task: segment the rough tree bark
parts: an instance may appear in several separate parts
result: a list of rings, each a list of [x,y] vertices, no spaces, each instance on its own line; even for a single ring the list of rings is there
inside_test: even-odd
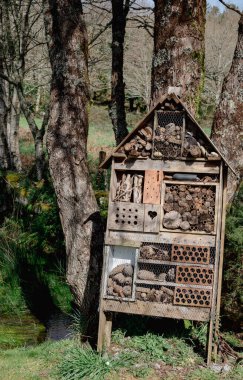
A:
[[[115,136],[117,146],[124,138],[128,133],[127,125],[126,121],[125,104],[125,84],[123,80],[124,46],[125,33],[126,29],[126,21],[127,15],[129,11],[129,7],[130,1],[126,0],[124,5],[122,0],[112,0],[112,60],[111,93],[111,101],[109,113],[112,123]]]
[[[236,46],[230,71],[224,80],[222,90],[220,101],[215,114],[212,130],[211,137],[215,144],[229,161],[239,177],[235,176],[231,171],[229,172],[228,191],[228,201],[230,201],[238,187],[240,176],[242,176],[243,170],[243,157],[242,142],[243,132],[242,128],[243,112],[243,14],[241,14],[239,22],[238,39]]]
[[[20,103],[21,109],[27,121],[34,140],[35,150],[36,175],[38,180],[40,180],[43,178],[45,162],[45,156],[43,144],[43,140],[46,128],[48,122],[49,112],[49,108],[46,110],[41,127],[42,128],[38,128],[37,123],[36,125],[35,117],[30,108],[30,106],[27,102],[25,98],[21,84],[16,84],[16,88],[18,96]]]
[[[16,88],[14,87],[12,91],[11,101],[10,108],[8,115],[7,132],[7,137],[10,156],[11,163],[11,167],[18,172],[21,172],[22,168],[21,157],[20,159],[19,138],[19,132],[20,110],[20,104]]]
[[[102,247],[100,221],[97,204],[90,180],[87,164],[87,143],[88,125],[87,106],[89,99],[89,87],[87,65],[88,52],[87,47],[87,34],[80,0],[49,0],[49,9],[45,11],[46,26],[49,42],[49,49],[52,72],[50,110],[50,116],[47,134],[47,144],[49,156],[49,165],[59,207],[61,220],[65,238],[67,261],[67,280],[83,313],[89,314],[92,307],[97,306],[99,286],[99,272]]]
[[[204,42],[205,26],[206,0],[155,0],[154,52],[152,66],[152,88],[151,95],[152,99],[156,97],[158,93],[163,94],[167,93],[169,86],[181,87],[182,93],[182,99],[193,113],[197,114],[200,104],[200,96],[204,82]]]
[[[2,80],[0,78],[0,170],[5,170],[10,169],[11,166],[9,153],[7,141],[7,108],[5,102],[4,89],[4,85]]]

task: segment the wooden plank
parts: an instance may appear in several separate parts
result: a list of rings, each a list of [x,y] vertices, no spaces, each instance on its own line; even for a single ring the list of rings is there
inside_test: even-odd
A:
[[[146,302],[137,300],[135,303],[121,303],[117,301],[104,301],[104,310],[109,311],[131,314],[144,315],[148,316],[161,317],[173,318],[180,319],[188,319],[190,314],[190,320],[201,321],[205,322],[209,320],[210,314],[209,309],[205,308],[178,306],[153,302]]]
[[[161,194],[161,183],[163,176],[163,172],[160,170],[146,170],[145,173],[144,182],[143,199],[143,203],[148,204],[153,204],[158,205],[160,204]]]
[[[109,209],[109,215],[108,228],[112,230],[138,231],[143,231],[144,225],[144,204],[139,204],[127,202],[111,202]]]
[[[130,247],[140,247],[141,243],[142,242],[136,241],[130,241],[126,238],[128,235],[126,232],[126,237],[124,239],[114,240],[114,238],[110,237],[109,236],[105,238],[105,244],[108,245],[120,245]]]
[[[218,284],[217,297],[216,312],[215,327],[215,331],[216,335],[219,333],[220,317],[221,293],[222,287],[223,265],[224,257],[224,252],[225,230],[226,211],[227,207],[227,173],[228,169],[225,165],[224,167],[223,184],[222,214],[221,227],[221,231],[220,235],[221,237],[220,242],[219,263]],[[215,345],[215,355],[217,355],[217,348]]]
[[[181,284],[174,282],[170,282],[155,280],[143,280],[138,279],[136,280],[136,284],[138,284],[160,286],[178,287],[193,288],[202,288],[202,285],[190,284]],[[206,285],[208,286],[203,286],[203,289],[208,289],[208,290],[212,289],[212,286],[210,286]]]
[[[212,187],[213,186],[218,187],[219,185],[219,183],[215,182],[206,182],[208,183],[193,181],[188,181],[170,180],[165,180],[163,181],[167,184],[174,185],[190,185],[198,187],[199,186],[208,186]]]
[[[161,170],[165,172],[180,173],[194,173],[199,174],[197,173],[208,174],[219,174],[219,163],[211,162],[198,162],[190,161],[170,160],[166,161],[158,160],[153,160],[149,158],[145,161],[139,160],[128,160],[122,163],[114,163],[114,169],[119,170]]]
[[[209,326],[208,345],[207,360],[207,364],[210,365],[212,356],[213,344],[213,340],[215,320],[216,306],[216,300],[218,285],[218,273],[220,245],[220,237],[221,225],[220,221],[222,216],[222,203],[223,181],[223,162],[221,162],[220,173],[220,185],[218,199],[218,203],[214,205],[217,213],[216,239],[215,262],[214,282],[212,298],[212,303],[210,319]]]
[[[111,342],[112,324],[112,314],[113,313],[109,312],[108,313],[103,310],[103,302],[100,306],[99,321],[98,335],[97,350],[100,352],[102,352],[110,347]]]
[[[185,231],[177,229],[171,230],[163,227],[159,230],[165,232],[165,231],[170,232],[182,233],[184,236],[185,234]],[[190,231],[186,231],[187,234],[190,234],[195,235],[193,234],[202,235],[208,235],[209,233],[204,231],[196,231],[192,230],[194,231],[188,230]],[[211,235],[216,235],[216,234],[214,231],[209,234]]]
[[[180,266],[188,266],[188,263],[179,262],[171,261],[156,260],[138,259],[138,263],[150,264],[157,265]],[[195,266],[199,266],[201,268],[206,268],[213,269],[214,267],[214,265],[210,264],[197,264],[196,262]],[[190,263],[190,266],[194,265]]]
[[[146,204],[144,206],[144,232],[153,233],[158,233],[160,229],[160,215],[161,207],[160,205]]]
[[[115,231],[109,231],[109,241],[111,241],[113,245],[121,245],[127,241],[131,242],[133,241],[136,246],[139,246],[140,242],[160,243],[165,244],[184,244],[199,245],[206,246],[215,247],[215,236],[213,235],[192,234],[184,233],[181,230],[179,233],[175,232],[171,232],[165,231],[158,234],[144,233],[137,232],[137,233],[133,232]]]

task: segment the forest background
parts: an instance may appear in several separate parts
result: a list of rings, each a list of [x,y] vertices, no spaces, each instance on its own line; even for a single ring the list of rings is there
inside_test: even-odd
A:
[[[5,97],[8,111],[7,136],[10,156],[8,168],[1,160],[0,229],[0,319],[4,320],[11,315],[24,322],[24,316],[30,312],[45,325],[50,315],[60,311],[73,314],[76,307],[75,290],[71,292],[66,280],[66,253],[64,240],[53,183],[49,172],[46,147],[46,130],[49,113],[51,77],[52,73],[48,50],[48,42],[45,31],[43,4],[37,1],[30,2],[28,25],[26,25],[26,7],[18,8],[15,1],[8,7],[3,0],[1,7],[1,27],[0,36],[1,52],[0,69],[2,73],[0,98]],[[110,153],[116,144],[116,136],[112,130],[110,107],[111,91],[111,43],[112,39],[111,20],[111,5],[107,2],[83,1],[85,20],[88,33],[88,63],[90,87],[89,128],[87,151],[89,172],[102,219],[102,225],[104,229],[107,212],[107,197],[109,173],[105,174],[98,169],[101,152]],[[154,17],[151,2],[144,1],[135,6],[129,13],[127,19],[124,52],[125,107],[127,127],[130,131],[149,109],[151,96],[151,71],[153,56],[153,29]],[[215,2],[220,8],[208,5],[206,17],[205,42],[205,61],[204,84],[196,114],[197,119],[208,135],[210,135],[216,109],[219,104],[223,82],[230,69],[238,35],[239,14]],[[242,280],[240,275],[242,262],[242,188],[235,196],[227,218],[226,246],[222,308],[222,328],[239,332],[242,315],[239,308],[242,303]],[[0,344],[7,348],[23,344],[22,338],[6,338],[6,329],[2,327],[2,334],[0,328]],[[79,322],[84,326],[87,322],[79,313]],[[18,91],[14,83],[18,80],[22,85]]]

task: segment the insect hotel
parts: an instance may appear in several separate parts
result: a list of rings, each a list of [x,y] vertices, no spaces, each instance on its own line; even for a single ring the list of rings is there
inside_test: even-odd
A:
[[[105,240],[103,272],[101,291],[98,345],[99,350],[109,346],[112,327],[112,312],[209,322],[208,363],[211,359],[215,329],[217,330],[220,305],[224,236],[226,194],[227,164],[225,160],[177,96],[172,94],[163,97],[137,126],[122,142],[110,157],[102,164],[103,169],[111,166],[111,179],[107,227]]]

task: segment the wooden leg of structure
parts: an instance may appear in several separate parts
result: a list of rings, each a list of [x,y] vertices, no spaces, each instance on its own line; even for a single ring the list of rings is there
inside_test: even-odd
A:
[[[218,287],[217,299],[216,310],[215,331],[216,336],[218,336],[219,332],[220,322],[220,317],[221,295],[222,285],[223,269],[224,253],[225,231],[226,212],[227,206],[227,168],[225,168],[223,191],[223,196],[222,215],[221,230],[220,251],[219,266]],[[217,345],[215,345],[214,350],[214,354],[217,359],[218,352]]]
[[[211,318],[209,323],[208,334],[207,354],[207,365],[209,366],[211,363],[212,358],[213,340],[214,322],[215,321]]]
[[[111,342],[112,324],[112,313],[107,313],[103,311],[103,309],[100,310],[99,321],[99,326],[98,337],[97,350],[100,352],[110,347]]]

